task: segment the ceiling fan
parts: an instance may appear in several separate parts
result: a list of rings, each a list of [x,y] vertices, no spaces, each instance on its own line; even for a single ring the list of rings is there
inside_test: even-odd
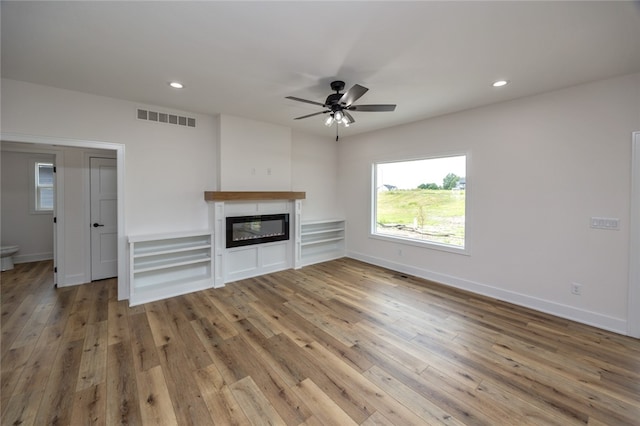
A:
[[[338,140],[338,124],[342,124],[347,127],[356,121],[348,111],[376,112],[383,111],[395,111],[396,104],[357,105],[352,104],[365,94],[369,89],[360,85],[356,84],[344,93],[339,93],[345,88],[345,82],[337,80],[330,83],[332,91],[333,89],[336,93],[329,94],[324,103],[317,102],[291,96],[285,97],[288,99],[320,106],[327,109],[322,111],[294,118],[297,120],[328,113],[329,115],[325,121],[325,125],[330,126],[336,123],[336,140]]]

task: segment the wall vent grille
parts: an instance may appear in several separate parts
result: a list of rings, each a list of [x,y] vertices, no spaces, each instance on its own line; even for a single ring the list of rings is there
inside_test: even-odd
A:
[[[138,108],[137,111],[137,119],[161,123],[165,123],[189,127],[196,127],[196,122],[195,118],[183,116],[180,115],[154,111]]]

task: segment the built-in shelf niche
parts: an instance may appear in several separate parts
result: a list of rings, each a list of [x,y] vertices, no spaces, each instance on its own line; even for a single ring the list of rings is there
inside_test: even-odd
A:
[[[345,240],[346,224],[344,219],[329,219],[325,220],[307,221],[300,223],[298,243],[299,247],[297,251],[298,255],[297,266],[301,267],[338,258],[345,256]]]
[[[130,254],[130,291],[129,302],[131,306],[175,296],[213,287],[213,237],[211,231],[197,231],[193,232],[129,236]]]

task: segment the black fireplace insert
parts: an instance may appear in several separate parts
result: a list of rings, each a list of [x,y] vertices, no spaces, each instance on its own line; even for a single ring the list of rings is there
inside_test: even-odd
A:
[[[228,248],[279,241],[289,240],[289,214],[271,214],[269,215],[243,216],[235,217],[226,217],[226,247]]]

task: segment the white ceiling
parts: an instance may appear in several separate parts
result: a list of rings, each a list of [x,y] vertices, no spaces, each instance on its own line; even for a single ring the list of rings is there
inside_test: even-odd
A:
[[[9,78],[182,110],[211,114],[224,113],[273,123],[331,137],[335,131],[323,126],[323,115],[297,121],[292,118],[322,110],[317,106],[287,100],[286,95],[322,102],[331,91],[329,84],[334,79],[344,80],[348,88],[357,83],[371,89],[356,104],[397,103],[396,112],[354,112],[356,124],[340,132],[343,136],[395,125],[609,77],[640,72],[640,2],[345,2],[311,1],[289,2],[28,2],[1,1],[2,77]],[[491,88],[491,81],[504,78],[512,83],[500,89]],[[184,83],[185,89],[175,91],[166,84],[173,79]]]

